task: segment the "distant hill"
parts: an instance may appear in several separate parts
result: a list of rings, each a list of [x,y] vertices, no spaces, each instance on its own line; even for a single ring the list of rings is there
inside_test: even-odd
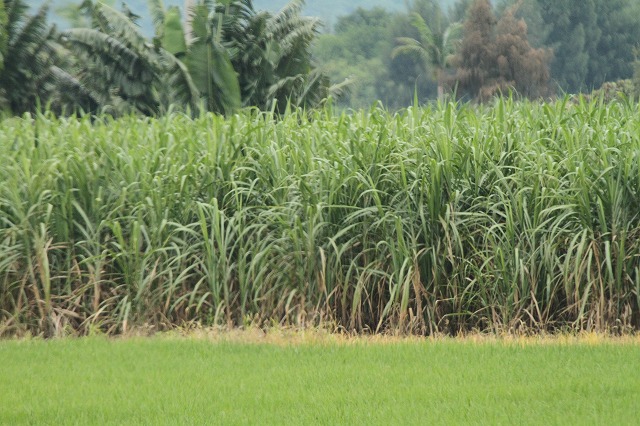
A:
[[[335,22],[337,17],[348,15],[360,7],[362,8],[369,9],[376,7],[382,7],[391,11],[405,10],[406,8],[404,1],[392,0],[307,0],[304,11],[306,15],[319,17],[325,24],[325,28],[331,28]],[[271,10],[274,11],[279,10],[289,2],[286,0],[254,0],[254,4],[257,9]]]
[[[406,1],[398,0],[307,0],[305,8],[305,14],[309,16],[315,16],[321,18],[327,28],[331,28],[335,22],[337,17],[348,15],[358,8],[371,9],[375,7],[382,7],[391,11],[402,11],[406,10]],[[254,0],[254,4],[257,9],[270,10],[274,11],[278,10],[289,2],[286,0]],[[454,4],[457,0],[440,0],[440,2],[446,10],[450,5]]]
[[[367,9],[382,7],[391,11],[402,11],[407,9],[404,1],[394,0],[307,0],[304,11],[305,15],[319,17],[325,24],[325,29],[330,29],[338,17],[348,15],[360,7]],[[124,0],[133,12],[141,16],[139,23],[145,34],[152,34],[152,26],[148,13],[146,0]],[[254,0],[254,5],[257,10],[265,10],[276,12],[287,4],[289,0]],[[79,4],[82,0],[49,0],[51,11],[65,4]],[[50,19],[60,27],[65,28],[65,22],[53,13]],[[184,1],[174,0],[164,0],[166,6],[175,5],[182,7]],[[26,0],[27,4],[35,8],[42,4],[44,0]],[[440,0],[445,8],[457,0]],[[122,0],[115,0],[115,5],[120,7]]]

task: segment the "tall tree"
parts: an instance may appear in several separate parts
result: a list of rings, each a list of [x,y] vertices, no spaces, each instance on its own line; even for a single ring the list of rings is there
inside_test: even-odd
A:
[[[549,78],[548,62],[550,57],[550,52],[542,48],[534,49],[528,41],[526,23],[521,19],[516,18],[517,5],[509,8],[497,22],[494,16],[490,3],[486,0],[476,0],[470,8],[465,23],[462,43],[454,62],[458,66],[455,81],[459,86],[459,94],[480,100],[486,100],[501,92],[513,90],[517,96],[532,97],[541,97],[549,94],[548,82]]]
[[[543,16],[541,6],[537,0],[500,0],[496,6],[496,13],[500,16],[512,7],[516,6],[514,16],[519,19],[523,19],[527,26],[527,39],[534,48],[546,47],[547,38],[551,29],[550,23],[545,22]]]
[[[554,50],[554,57],[551,64],[551,76],[558,89],[569,92],[590,91],[594,88],[599,87],[606,81],[613,81],[630,78],[632,74],[633,48],[640,39],[640,2],[633,0],[583,0],[578,8],[573,0],[502,0],[498,9],[504,9],[516,3],[522,4],[516,16],[524,18],[528,26],[529,39],[535,47],[548,46]]]
[[[303,1],[294,0],[277,14],[256,13],[251,0],[202,0],[189,11],[192,32],[188,34],[184,29],[179,10],[175,7],[166,9],[160,0],[149,0],[156,32],[152,42],[142,35],[135,15],[124,4],[121,12],[105,4],[85,0],[79,9],[84,14],[72,14],[76,22],[88,22],[90,26],[65,30],[56,38],[46,24],[46,8],[42,8],[32,17],[26,16],[27,7],[19,0],[2,0],[0,21],[0,108],[20,112],[32,109],[38,100],[55,102],[57,106],[73,100],[86,111],[111,113],[117,115],[134,112],[149,115],[161,114],[174,103],[195,110],[200,104],[210,111],[229,114],[242,106],[257,106],[262,109],[269,108],[275,103],[279,109],[288,105],[301,106],[315,106],[342,87],[331,87],[326,76],[315,68],[311,60],[310,45],[318,32],[319,20],[301,16]],[[60,51],[65,61],[58,61]]]
[[[528,41],[527,32],[527,25],[523,19],[516,18],[515,14],[520,4],[516,4],[508,9],[499,20],[496,29],[495,50],[497,65],[496,87],[503,91],[507,89],[514,89],[519,95],[530,98],[536,98],[550,95],[549,81],[550,75],[548,64],[551,57],[551,52],[543,48],[533,48]]]
[[[293,0],[275,14],[265,12],[253,13],[246,19],[241,31],[229,32],[225,37],[225,42],[232,52],[232,62],[238,71],[245,105],[254,105],[264,108],[269,108],[273,102],[277,102],[278,108],[282,108],[288,103],[295,106],[316,105],[330,93],[329,82],[325,75],[312,64],[311,44],[319,32],[320,22],[317,18],[302,16],[303,0]]]
[[[457,68],[454,79],[459,95],[466,95],[477,98],[482,88],[490,78],[496,67],[494,52],[492,48],[494,37],[494,32],[497,21],[488,0],[475,0],[468,9],[466,19],[463,25],[463,37],[457,54],[453,61],[453,65]]]
[[[136,25],[134,16],[116,10],[102,3],[94,4],[86,1],[85,6],[90,16],[92,24],[92,28],[74,28],[61,32],[61,39],[64,45],[76,55],[77,61],[74,65],[77,78],[85,92],[89,93],[103,111],[108,111],[114,114],[137,112],[144,114],[157,114],[161,110],[158,95],[162,66],[159,55],[140,33]]]
[[[437,83],[437,95],[439,100],[444,97],[445,72],[459,42],[462,26],[458,23],[449,24],[438,3],[430,1],[430,8],[426,12],[430,20],[429,25],[423,16],[416,12],[412,13],[412,24],[419,33],[418,39],[407,37],[401,37],[397,39],[398,45],[393,52],[393,56],[402,55],[413,55],[420,58],[426,72],[431,72],[434,79]]]

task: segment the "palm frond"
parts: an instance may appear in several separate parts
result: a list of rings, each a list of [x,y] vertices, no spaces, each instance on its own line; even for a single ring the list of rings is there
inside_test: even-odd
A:
[[[123,13],[103,3],[98,3],[94,9],[94,15],[100,26],[102,32],[124,42],[125,44],[129,45],[138,50],[151,47],[144,36],[140,33],[139,28],[132,20]]]
[[[351,77],[347,77],[341,82],[330,85],[328,89],[328,95],[336,99],[340,99],[345,97],[350,96],[352,88],[355,83],[355,79]]]
[[[9,33],[9,44],[8,48],[13,55],[17,55],[26,56],[31,54],[35,51],[36,47],[42,45],[47,39],[47,33],[49,28],[46,19],[49,7],[45,4],[37,10],[37,13],[27,18],[20,27],[14,27],[15,33]]]
[[[154,28],[155,37],[161,40],[164,36],[164,32],[166,9],[163,0],[147,0],[147,5],[151,18]]]
[[[172,54],[165,51],[162,55],[162,60],[165,66],[166,71],[163,76],[166,98],[165,106],[176,103],[190,107],[195,111],[198,105],[198,101],[200,94],[192,79],[188,69],[186,65]]]
[[[48,8],[46,4],[41,7],[32,15],[27,15],[28,7],[20,0],[4,1],[6,17],[4,21],[4,44],[2,53],[5,58],[3,69],[0,75],[0,90],[3,94],[4,101],[2,103],[14,112],[19,114],[25,111],[34,110],[38,102],[47,103],[47,91],[44,85],[50,77],[50,66],[56,62],[56,55],[51,43],[53,31],[46,22]]]
[[[463,33],[463,25],[458,22],[449,25],[445,31],[443,35],[443,46],[445,46],[445,51],[447,55],[453,54],[456,49],[461,41]]]
[[[97,110],[99,103],[100,94],[96,93],[86,86],[78,79],[65,70],[62,69],[57,66],[52,66],[51,70],[56,89],[56,93],[52,100],[54,105],[59,112],[71,112],[79,109],[82,112],[93,112]]]
[[[279,11],[273,15],[270,21],[270,25],[267,29],[268,31],[273,33],[277,33],[281,31],[288,26],[292,19],[293,18],[299,16],[305,3],[304,0],[292,0],[287,4]]]
[[[434,40],[434,33],[430,27],[427,24],[423,17],[419,14],[415,12],[411,14],[411,22],[414,28],[417,30],[424,45],[433,45],[435,41]]]
[[[157,109],[157,99],[153,88],[159,80],[158,71],[158,65],[149,54],[150,50],[140,52],[127,45],[122,41],[110,35],[95,29],[83,28],[66,30],[61,35],[62,42],[76,54],[83,62],[83,70],[80,80],[87,86],[95,86],[95,91],[101,91],[109,94],[108,99],[114,94],[128,102],[136,109],[145,114],[154,114]]]
[[[430,52],[423,47],[420,43],[415,40],[413,41],[417,43],[403,44],[394,48],[392,52],[392,57],[394,58],[403,55],[417,57],[423,64],[427,65],[431,62],[431,57]]]
[[[195,86],[201,95],[205,97],[210,110],[218,112],[230,113],[241,106],[240,88],[238,78],[228,55],[223,46],[217,43],[200,40],[191,45],[189,54],[185,60]]]
[[[4,0],[5,9],[7,14],[7,33],[9,36],[9,44],[11,43],[13,38],[18,34],[20,26],[24,25],[24,21],[26,18],[26,14],[29,10],[29,6],[21,0]]]

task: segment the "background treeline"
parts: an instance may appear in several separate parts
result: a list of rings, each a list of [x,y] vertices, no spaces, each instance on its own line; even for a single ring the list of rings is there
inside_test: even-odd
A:
[[[370,10],[360,9],[347,16],[339,18],[329,34],[320,35],[313,52],[333,80],[351,77],[355,82],[350,95],[342,101],[352,107],[367,106],[379,99],[392,108],[411,104],[415,89],[421,100],[436,98],[439,80],[463,98],[480,98],[505,87],[514,87],[521,95],[532,96],[555,95],[561,93],[588,93],[608,82],[632,79],[637,47],[640,43],[640,3],[632,0],[534,0],[520,1],[512,0],[480,1],[460,0],[447,7],[434,0],[415,0],[410,2],[408,12],[393,12],[380,8]],[[615,92],[619,86],[630,95],[633,91],[632,81],[628,80],[606,90]],[[412,54],[399,54],[398,46],[414,45]]]
[[[139,25],[140,17],[124,3],[120,9],[90,0],[64,9],[71,28],[60,30],[49,24],[46,5],[32,13],[24,0],[2,0],[0,7],[0,110],[16,115],[45,106],[58,114],[79,111],[117,115],[136,113],[155,116],[170,109],[196,112],[203,110],[227,114],[247,105],[263,110],[319,106],[332,94],[345,107],[364,107],[380,100],[386,107],[397,108],[453,94],[461,99],[483,101],[502,93],[513,92],[516,97],[549,98],[561,93],[589,92],[602,86],[607,97],[620,91],[635,97],[640,70],[635,56],[640,38],[640,4],[631,0],[585,0],[576,8],[572,0],[502,0],[493,6],[489,0],[458,0],[445,7],[437,0],[412,0],[404,12],[361,8],[337,20],[330,33],[321,33],[322,21],[302,14],[304,1],[294,0],[275,13],[259,11],[250,0],[203,0],[191,3],[186,14],[177,6],[166,7],[161,0],[149,0],[146,14],[152,18],[154,33],[148,36]]]

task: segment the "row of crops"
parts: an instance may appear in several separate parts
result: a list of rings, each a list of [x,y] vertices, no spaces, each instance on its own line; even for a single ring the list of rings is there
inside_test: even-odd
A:
[[[311,113],[293,113],[277,119],[268,113],[246,111],[228,118],[208,114],[195,119],[177,113],[160,119],[130,117],[116,120],[98,117],[57,119],[47,115],[7,119],[0,124],[0,334],[31,333],[49,335],[98,331],[119,333],[140,325],[160,329],[192,323],[207,325],[280,324],[303,326],[329,324],[338,329],[370,332],[391,330],[424,334],[470,330],[631,330],[640,327],[640,113],[637,104],[559,101],[549,104],[521,103],[503,99],[488,107],[449,103],[391,113],[378,108],[346,114],[326,109]]]

